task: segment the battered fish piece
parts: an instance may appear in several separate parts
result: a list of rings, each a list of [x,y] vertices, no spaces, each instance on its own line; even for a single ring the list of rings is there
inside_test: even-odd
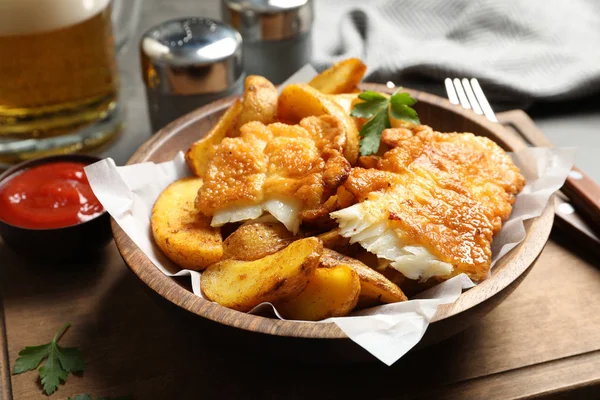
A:
[[[354,168],[344,185],[338,189],[338,196],[358,203],[330,214],[338,221],[341,235],[361,244],[365,249],[390,262],[390,266],[408,278],[424,280],[434,277],[441,281],[463,272],[476,282],[486,277],[491,263],[491,241],[511,212],[516,195],[524,186],[525,180],[508,155],[491,140],[468,133],[439,133],[426,126],[406,124],[405,127],[385,130],[382,135],[382,142],[391,148],[376,162],[375,169]]]
[[[216,148],[203,178],[204,184],[197,193],[196,208],[205,215],[212,217],[211,226],[221,226],[226,223],[258,218],[266,210],[295,234],[301,221],[316,220],[333,211],[326,202],[346,179],[351,169],[350,164],[343,155],[346,138],[344,125],[335,117],[328,115],[304,118],[297,126],[278,123],[266,125],[256,121],[248,123],[241,127],[241,135],[236,138],[225,138]]]

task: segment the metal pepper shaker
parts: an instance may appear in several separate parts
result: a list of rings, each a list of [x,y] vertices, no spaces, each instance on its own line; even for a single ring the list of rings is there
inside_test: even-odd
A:
[[[276,84],[281,83],[300,68],[311,61],[312,49],[311,32],[314,12],[312,0],[222,0],[222,19],[240,32],[243,38],[244,58],[244,68],[247,74],[255,74],[264,76]]]
[[[149,115],[152,128],[155,132],[177,118],[217,99],[242,91],[244,76],[242,60],[242,39],[239,33],[228,25],[211,19],[199,17],[192,17],[166,21],[146,31],[141,38],[140,47],[142,74],[146,89]]]

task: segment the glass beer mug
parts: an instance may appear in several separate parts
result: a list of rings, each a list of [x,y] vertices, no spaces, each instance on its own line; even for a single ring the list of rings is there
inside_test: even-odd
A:
[[[43,155],[90,151],[110,142],[120,131],[122,109],[118,97],[118,74],[114,50],[123,46],[134,30],[139,13],[140,0],[0,0],[0,166]]]

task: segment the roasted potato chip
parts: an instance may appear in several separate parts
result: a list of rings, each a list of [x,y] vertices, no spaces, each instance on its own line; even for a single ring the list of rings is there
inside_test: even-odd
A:
[[[356,103],[361,102],[358,98],[359,93],[343,93],[345,94],[340,94],[328,95],[327,97],[331,99],[335,102],[349,115],[353,108]]]
[[[322,233],[317,236],[323,243],[323,247],[330,249],[335,250],[342,253],[346,253],[346,252],[350,246],[349,239],[344,237],[339,234],[339,228],[336,228],[329,231]]]
[[[254,261],[226,260],[221,261],[209,267],[202,273],[201,288],[207,298],[229,308],[241,311],[249,311],[257,305],[263,302],[281,302],[289,299],[299,294],[307,285],[310,277],[317,266],[322,252],[322,244],[317,238],[311,237],[294,242],[284,249],[276,253]]]
[[[231,259],[247,261],[251,261],[260,259],[272,254],[286,247],[294,240],[294,236],[287,229],[284,225],[278,222],[249,222],[241,226],[225,239],[223,244],[224,250],[223,259]]]
[[[380,259],[374,254],[369,252],[365,249],[358,243],[354,243],[350,252],[342,253],[351,257],[361,262],[371,268],[381,273],[379,269],[381,265],[380,264]]]
[[[395,283],[406,295],[411,297],[432,287],[440,282],[435,279],[430,279],[424,282],[418,280],[414,280],[406,278],[402,273],[390,267],[387,267],[380,272],[391,281]]]
[[[242,100],[238,100],[232,104],[207,135],[191,145],[185,155],[188,165],[194,174],[202,177],[210,160],[214,146],[218,145],[225,137],[236,137],[239,133],[239,128],[246,123],[252,121],[257,121],[267,124],[275,122],[277,118],[277,111],[278,93],[272,83],[262,76],[251,75],[245,79],[245,89]]]
[[[201,139],[192,144],[185,154],[186,161],[189,167],[194,174],[201,177],[204,175],[213,151],[214,147],[220,143],[227,135],[232,136],[231,131],[234,129],[236,122],[240,116],[242,109],[242,104],[238,99],[230,106],[219,120],[210,131]]]
[[[209,265],[219,261],[223,254],[223,244],[219,229],[210,226],[211,219],[198,213],[194,205],[196,194],[202,183],[201,178],[194,177],[178,180],[167,187],[158,198],[153,207],[151,219],[152,234],[156,243],[168,258],[183,268],[195,270],[203,270]]]
[[[330,94],[349,93],[353,92],[361,81],[367,69],[366,65],[360,60],[356,58],[350,58],[341,61],[314,77],[308,84],[325,94]]]
[[[283,317],[288,319],[316,321],[331,317],[337,317],[346,315],[353,310],[358,300],[361,288],[358,274],[350,267],[343,264],[330,268],[319,268],[315,269],[308,284],[302,292],[295,297],[285,302],[276,303],[276,308]]]
[[[277,109],[278,95],[277,90],[271,82],[262,76],[250,75],[245,80],[245,90],[243,95],[241,112],[236,124],[237,130],[243,125],[252,121],[257,121],[267,125],[276,122],[277,116]]]
[[[325,248],[320,263],[320,267],[328,267],[333,268],[339,265],[348,265],[356,271],[359,277],[361,287],[358,305],[361,308],[369,307],[383,303],[393,303],[407,300],[407,298],[399,287],[380,273],[369,267],[363,263],[351,257],[346,256],[331,249]]]
[[[368,266],[372,268],[376,268],[378,263],[377,260],[377,256],[367,251],[358,243],[350,243],[350,239],[344,237],[339,234],[339,228],[337,228],[318,234],[317,237],[322,240],[325,248],[333,250],[344,255],[360,261]]]
[[[278,114],[280,119],[287,123],[295,124],[304,118],[310,116],[317,116],[325,114],[332,115],[343,123],[346,136],[346,142],[343,154],[346,159],[353,165],[354,165],[358,157],[359,149],[359,135],[354,120],[343,110],[344,109],[328,96],[307,85],[299,84],[288,85],[280,94],[278,104]]]

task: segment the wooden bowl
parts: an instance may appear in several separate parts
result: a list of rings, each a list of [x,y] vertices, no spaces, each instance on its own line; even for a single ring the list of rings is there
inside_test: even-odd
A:
[[[464,329],[501,303],[519,284],[542,251],[550,233],[553,221],[553,207],[550,201],[541,216],[526,222],[527,237],[521,244],[496,264],[490,277],[477,286],[463,293],[454,304],[440,306],[419,346],[422,347],[445,339]],[[315,323],[281,320],[248,314],[229,309],[196,296],[174,279],[163,275],[113,220],[112,224],[115,241],[123,258],[130,268],[148,287],[175,305],[201,317],[229,326],[249,331],[287,337],[350,340],[334,323]],[[235,97],[229,97],[201,108],[169,124],[138,149],[127,163],[132,164],[149,161],[162,162],[170,160],[180,151],[185,151],[191,143],[199,139],[213,126]],[[412,90],[408,90],[418,101],[416,108],[422,122],[442,132],[470,132],[491,138],[509,152],[522,146],[499,124],[490,122],[486,119],[436,96]],[[364,84],[361,88],[389,92],[384,85]]]

